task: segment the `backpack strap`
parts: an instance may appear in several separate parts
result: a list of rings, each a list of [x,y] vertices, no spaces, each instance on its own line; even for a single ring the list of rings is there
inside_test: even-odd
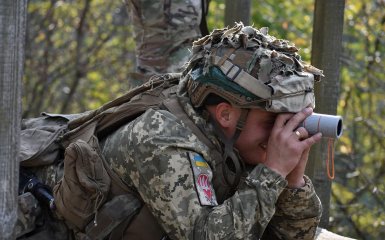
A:
[[[71,131],[83,125],[86,125],[91,122],[104,118],[109,115],[114,115],[115,118],[117,114],[121,108],[118,108],[130,102],[134,99],[146,92],[155,92],[159,89],[165,89],[172,86],[177,85],[178,82],[181,75],[180,73],[176,73],[172,74],[156,75],[149,79],[149,81],[131,90],[122,96],[111,101],[105,104],[97,109],[90,111],[84,116],[73,120],[68,123],[68,127]],[[127,123],[120,118],[117,119],[113,118],[107,120],[103,123],[99,123],[99,125],[103,125],[107,123],[110,125],[114,125],[116,120],[121,124]],[[98,126],[98,130],[102,127]],[[132,113],[126,113],[127,115]]]
[[[200,140],[207,146],[212,150],[216,150],[215,146],[206,136],[199,128],[189,117],[185,112],[180,103],[177,97],[173,97],[163,100],[163,104],[166,108],[169,111],[173,114],[190,128],[192,131],[198,138]]]

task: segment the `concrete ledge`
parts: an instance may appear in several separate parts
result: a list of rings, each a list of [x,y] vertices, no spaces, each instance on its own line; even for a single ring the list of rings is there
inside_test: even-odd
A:
[[[334,233],[322,228],[317,228],[316,237],[315,235],[315,240],[355,240],[355,239],[347,237],[342,236]]]

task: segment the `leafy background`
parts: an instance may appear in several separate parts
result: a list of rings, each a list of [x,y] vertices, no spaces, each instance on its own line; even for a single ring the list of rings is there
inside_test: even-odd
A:
[[[122,94],[137,84],[129,76],[135,69],[135,45],[131,23],[124,4],[120,1],[84,0],[36,0],[29,2],[23,86],[23,118],[38,116],[42,111],[66,113],[82,112],[96,107]],[[344,117],[344,133],[336,147],[336,178],[332,185],[330,217],[330,230],[343,235],[361,239],[385,239],[385,97],[385,72],[384,68],[385,40],[385,0],[351,0],[345,2],[345,7],[341,77],[341,89],[338,107],[338,114]],[[265,1],[252,1],[251,20],[255,27],[268,26],[272,35],[292,40],[300,49],[300,53],[305,61],[310,62],[314,0],[267,0]],[[208,18],[209,29],[224,27],[224,0],[211,0]]]

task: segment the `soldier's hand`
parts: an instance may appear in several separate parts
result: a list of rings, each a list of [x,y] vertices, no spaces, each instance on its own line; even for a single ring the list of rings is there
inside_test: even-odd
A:
[[[299,162],[295,168],[287,175],[286,179],[288,182],[288,187],[291,188],[299,188],[304,186],[305,185],[305,181],[303,177],[308,159],[310,148],[307,148],[303,153]]]
[[[321,139],[321,134],[319,133],[309,137],[307,130],[302,127],[298,128],[298,126],[304,119],[312,114],[313,110],[312,108],[307,108],[295,114],[289,113],[284,113],[278,115],[270,135],[267,148],[267,157],[265,163],[266,166],[275,171],[284,177],[288,177],[289,186],[296,186],[299,184],[303,183],[303,175],[306,165],[308,157],[308,152],[311,146]]]

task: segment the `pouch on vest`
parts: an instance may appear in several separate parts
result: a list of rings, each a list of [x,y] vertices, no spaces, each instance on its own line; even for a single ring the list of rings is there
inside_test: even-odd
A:
[[[70,144],[66,149],[64,159],[64,176],[54,188],[53,192],[57,211],[67,222],[72,224],[79,229],[83,229],[93,218],[97,222],[97,211],[106,200],[110,187],[111,180],[103,165],[102,160],[96,148],[91,145],[97,144],[97,139],[93,136],[90,140],[90,144],[80,139]]]
[[[92,239],[96,240],[100,240],[104,239],[110,234],[118,233],[122,233],[132,220],[134,216],[136,216],[142,207],[142,202],[134,195],[130,193],[119,195],[114,197],[109,201],[104,204],[98,212],[98,216],[97,225],[92,222],[87,225],[85,229],[86,235]],[[118,228],[123,222],[122,229]]]

